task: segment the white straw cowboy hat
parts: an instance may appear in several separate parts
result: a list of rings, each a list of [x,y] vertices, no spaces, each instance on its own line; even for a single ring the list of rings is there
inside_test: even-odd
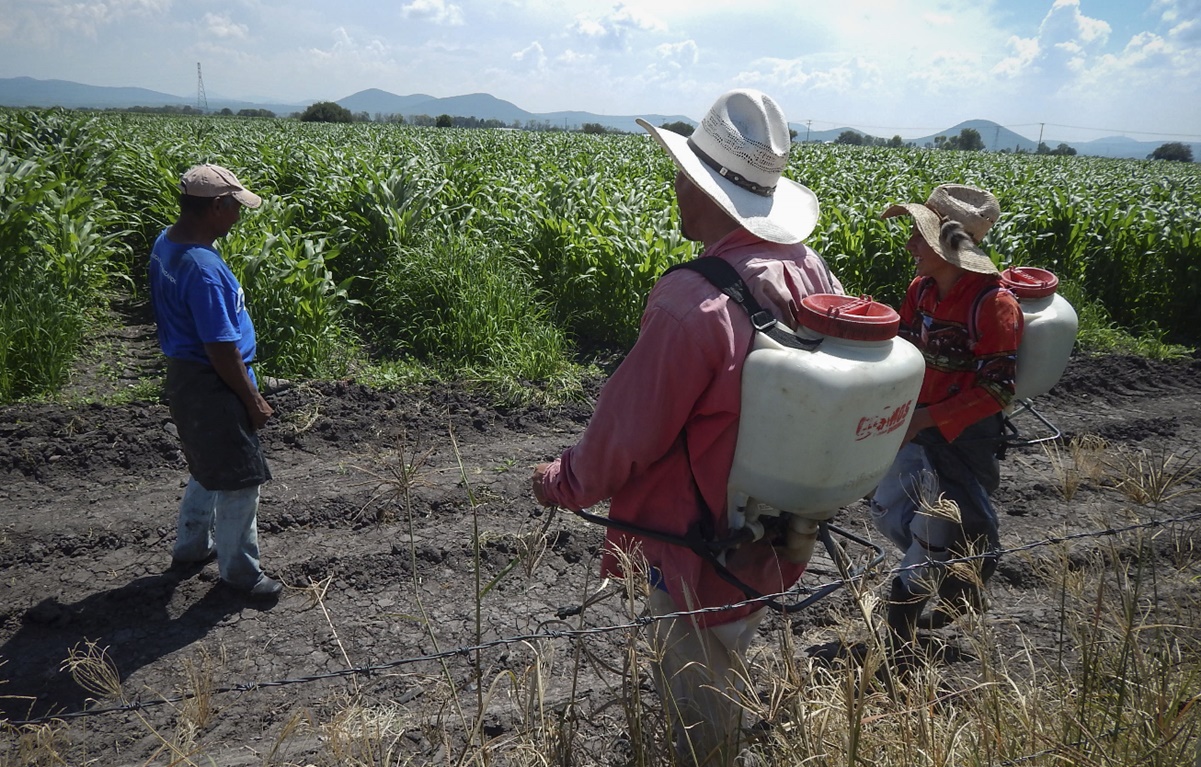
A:
[[[182,193],[189,196],[208,198],[231,196],[244,206],[250,208],[258,208],[262,201],[261,197],[247,190],[232,172],[222,166],[211,164],[201,164],[191,168],[183,174],[178,187]]]
[[[923,238],[937,254],[945,260],[968,271],[986,274],[997,274],[998,270],[988,255],[976,247],[966,244],[957,250],[943,249],[940,238],[941,225],[947,221],[957,221],[977,245],[1000,216],[999,202],[995,196],[984,190],[965,185],[943,184],[935,188],[925,204],[913,203],[894,204],[881,214],[881,218],[910,214]]]
[[[732,90],[719,97],[691,136],[687,138],[669,130],[657,128],[642,119],[637,120],[670,155],[680,170],[701,190],[744,228],[764,240],[786,244],[800,242],[812,232],[818,220],[819,207],[816,195],[807,187],[783,177],[782,173],[788,163],[791,137],[784,113],[771,98],[756,90]]]

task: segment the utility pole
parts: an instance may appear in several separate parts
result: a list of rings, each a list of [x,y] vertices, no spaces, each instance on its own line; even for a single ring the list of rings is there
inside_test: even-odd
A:
[[[997,125],[995,130],[994,143],[992,151],[996,152],[999,144],[999,131],[1001,126]]]
[[[812,120],[810,119],[806,121],[806,138],[805,140],[806,144],[809,140],[810,134],[810,128]]]
[[[1035,152],[1037,155],[1039,149],[1043,144],[1043,131],[1044,123],[1040,123],[1040,130],[1038,142],[1038,146],[1036,148]]]
[[[196,109],[202,113],[206,113],[208,110],[207,99],[204,87],[201,70],[201,63],[197,61],[197,92]]]

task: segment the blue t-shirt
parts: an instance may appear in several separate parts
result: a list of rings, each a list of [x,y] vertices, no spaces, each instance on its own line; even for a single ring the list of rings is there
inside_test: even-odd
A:
[[[170,241],[165,229],[156,240],[150,255],[149,274],[151,301],[156,316],[158,340],[163,353],[168,357],[210,364],[202,344],[218,342],[235,342],[243,360],[249,366],[255,355],[256,344],[254,328],[246,308],[242,287],[215,249],[195,244],[181,244]]]

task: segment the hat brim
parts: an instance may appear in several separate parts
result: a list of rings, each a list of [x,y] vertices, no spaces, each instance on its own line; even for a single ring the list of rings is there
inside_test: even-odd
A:
[[[244,206],[251,209],[258,208],[262,202],[262,198],[246,189],[241,189],[231,193],[231,196]]]
[[[921,203],[904,203],[891,205],[881,215],[882,219],[904,215],[908,215],[914,219],[915,225],[922,237],[936,254],[945,261],[968,271],[984,274],[999,274],[998,270],[988,255],[974,245],[965,244],[956,252],[945,252],[941,245],[941,220],[937,213]]]
[[[782,244],[799,243],[811,234],[817,223],[819,215],[819,204],[816,196],[809,188],[784,177],[780,177],[773,196],[765,197],[739,187],[702,162],[689,146],[687,138],[669,130],[657,128],[641,118],[637,121],[669,154],[679,169],[701,190],[744,228],[764,240]]]

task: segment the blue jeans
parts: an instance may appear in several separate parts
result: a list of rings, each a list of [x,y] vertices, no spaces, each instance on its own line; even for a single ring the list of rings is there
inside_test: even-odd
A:
[[[997,548],[997,518],[985,488],[968,470],[958,470],[953,477],[947,474],[948,467],[944,464],[942,474],[937,470],[926,447],[911,441],[903,447],[877,488],[870,504],[873,523],[878,531],[887,537],[903,552],[902,569],[898,576],[912,594],[934,594],[942,577],[942,568],[917,566],[924,562],[941,562],[970,553],[980,554]],[[960,522],[920,511],[922,499],[934,504],[942,494],[959,505]],[[984,577],[990,575],[996,563],[985,562]]]
[[[181,561],[202,561],[216,549],[220,577],[236,587],[252,588],[262,576],[257,535],[257,510],[259,502],[259,485],[231,491],[208,491],[194,477],[190,477],[179,508],[177,535],[173,556]]]

